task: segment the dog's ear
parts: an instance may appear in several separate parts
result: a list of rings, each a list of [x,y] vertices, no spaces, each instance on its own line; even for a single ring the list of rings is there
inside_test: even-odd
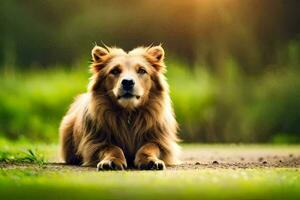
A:
[[[152,65],[156,70],[160,71],[165,69],[164,60],[165,52],[164,54],[164,50],[161,45],[157,46],[149,47],[146,51],[147,56],[146,57],[147,59]]]
[[[91,69],[93,72],[97,72],[101,70],[105,65],[108,60],[109,60],[110,56],[108,49],[101,47],[96,45],[92,50],[91,52],[92,56],[92,62]]]
[[[151,61],[158,62],[162,62],[164,59],[164,49],[160,46],[156,46],[152,47],[151,46],[148,50],[147,48],[147,54],[151,57],[152,57],[153,60]]]
[[[97,63],[102,62],[108,58],[109,54],[108,50],[102,47],[96,45],[92,50],[92,58],[93,62]]]

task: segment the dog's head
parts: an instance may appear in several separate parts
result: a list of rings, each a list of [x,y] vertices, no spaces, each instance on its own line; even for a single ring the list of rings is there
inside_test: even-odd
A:
[[[93,76],[90,85],[90,89],[95,94],[109,97],[114,102],[126,109],[133,109],[146,103],[150,96],[151,92],[163,89],[160,82],[160,76],[165,71],[164,58],[164,51],[161,46],[145,47],[147,48],[141,47],[134,49],[128,53],[121,49],[117,48],[104,47],[95,46],[92,51],[92,65],[91,65]]]

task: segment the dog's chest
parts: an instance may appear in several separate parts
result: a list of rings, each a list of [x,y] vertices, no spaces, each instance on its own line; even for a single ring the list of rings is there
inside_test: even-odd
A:
[[[129,127],[126,127],[126,130],[123,126],[123,129],[118,131],[118,133],[113,135],[113,143],[117,146],[121,148],[124,152],[125,153],[129,155],[131,154],[135,154],[135,153],[140,146],[141,145],[141,141],[140,134],[136,132]]]
[[[119,132],[115,134],[114,133],[113,140],[116,146],[120,147],[123,151],[127,159],[132,160],[133,160],[136,153],[138,149],[142,146],[144,140],[142,131],[141,130],[137,130],[135,126],[134,125],[135,121],[134,117],[133,117],[129,115],[127,118],[123,118],[124,120],[120,124],[124,125],[119,127],[121,128],[117,131]]]
[[[119,147],[122,149],[127,160],[134,160],[135,155],[138,150],[147,140],[145,132],[149,129],[146,128],[147,124],[144,119],[145,115],[142,115],[138,113],[132,113],[132,114],[121,112],[119,113],[108,113],[111,115],[106,115],[105,120],[105,124],[103,131],[105,133],[106,137],[111,144]]]

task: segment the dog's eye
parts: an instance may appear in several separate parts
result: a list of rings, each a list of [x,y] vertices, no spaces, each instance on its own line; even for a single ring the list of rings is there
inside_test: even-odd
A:
[[[111,73],[109,74],[117,75],[121,73],[121,70],[119,68],[115,68],[109,72]]]
[[[138,73],[140,74],[144,74],[148,72],[143,68],[139,68]]]

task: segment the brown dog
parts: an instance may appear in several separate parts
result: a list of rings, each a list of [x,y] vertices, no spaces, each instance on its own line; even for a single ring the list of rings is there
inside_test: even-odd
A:
[[[161,46],[147,47],[139,47],[127,53],[121,49],[115,48],[95,46],[92,51],[92,61],[91,70],[93,74],[88,87],[88,92],[79,96],[71,106],[68,112],[62,120],[60,128],[60,138],[63,160],[68,164],[77,164],[97,166],[98,170],[124,169],[128,166],[134,166],[140,169],[164,169],[166,165],[171,165],[176,164],[179,148],[176,142],[178,141],[176,134],[177,130],[177,123],[175,119],[169,95],[168,85],[165,79],[164,74],[166,67],[164,63],[164,51]]]

